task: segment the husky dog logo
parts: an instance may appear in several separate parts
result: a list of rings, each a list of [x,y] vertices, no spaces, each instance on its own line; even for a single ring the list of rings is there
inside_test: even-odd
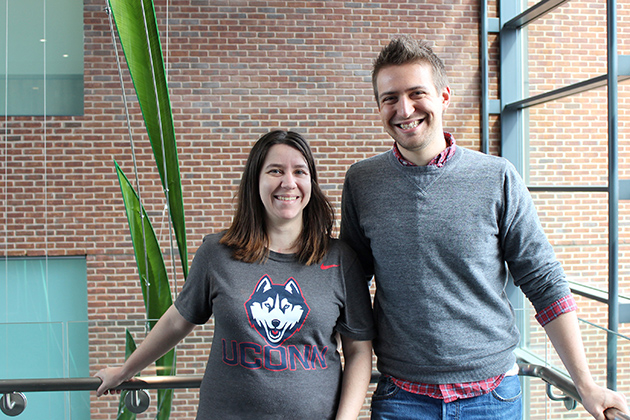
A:
[[[301,328],[310,311],[299,286],[295,279],[291,278],[283,285],[274,284],[266,274],[259,281],[245,306],[250,324],[271,346],[277,347],[290,337]]]

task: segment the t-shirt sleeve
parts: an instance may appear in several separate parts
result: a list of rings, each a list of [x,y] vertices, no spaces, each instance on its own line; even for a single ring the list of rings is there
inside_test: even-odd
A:
[[[207,241],[204,237],[204,241],[197,251],[194,258],[186,281],[174,304],[180,315],[190,322],[199,325],[205,324],[209,319],[212,314],[212,307],[211,290],[212,286],[208,268],[211,262],[211,241]]]

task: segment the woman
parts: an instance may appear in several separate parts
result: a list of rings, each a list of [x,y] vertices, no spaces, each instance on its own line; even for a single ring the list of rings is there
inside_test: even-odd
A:
[[[215,327],[212,347],[201,388],[197,419],[332,419],[356,419],[364,401],[371,374],[371,343],[373,327],[368,287],[356,256],[346,245],[331,237],[334,218],[332,208],[319,186],[312,152],[302,136],[294,132],[274,131],[262,136],[251,150],[239,187],[237,211],[228,232],[206,236],[194,258],[188,278],[174,305],[168,310],[139,347],[122,366],[105,369],[96,374],[104,381],[97,391],[98,397],[132,377],[169,350],[193,330],[195,325],[204,324],[214,314]],[[342,372],[338,343],[340,336],[345,364]]]

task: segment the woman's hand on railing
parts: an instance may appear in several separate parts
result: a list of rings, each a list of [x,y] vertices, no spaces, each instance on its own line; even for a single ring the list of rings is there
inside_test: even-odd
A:
[[[103,395],[119,393],[121,392],[120,390],[115,388],[122,384],[122,383],[134,379],[125,378],[122,373],[122,367],[109,367],[101,370],[94,375],[102,380],[101,384],[96,391],[96,395],[99,397]]]

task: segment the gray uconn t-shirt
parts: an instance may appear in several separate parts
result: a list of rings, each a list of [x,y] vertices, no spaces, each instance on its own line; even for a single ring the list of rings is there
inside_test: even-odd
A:
[[[339,398],[341,381],[341,365],[335,337],[336,332],[357,340],[373,339],[373,324],[368,286],[355,253],[339,240],[333,240],[330,250],[321,264],[306,266],[299,263],[293,255],[272,253],[264,264],[238,262],[231,257],[232,250],[218,243],[221,233],[207,236],[195,255],[188,278],[175,303],[176,308],[185,319],[196,324],[204,324],[214,314],[215,328],[211,351],[201,388],[197,419],[334,419]]]

